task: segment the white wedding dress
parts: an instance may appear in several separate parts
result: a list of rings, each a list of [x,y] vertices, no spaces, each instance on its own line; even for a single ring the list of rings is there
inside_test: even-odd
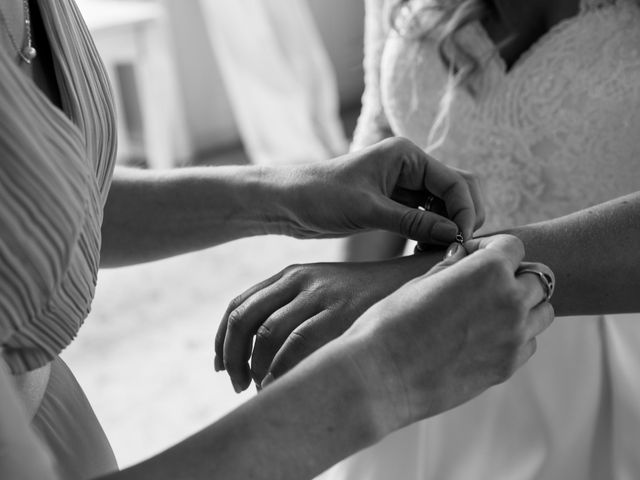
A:
[[[444,144],[434,152],[436,158],[479,174],[484,180],[488,213],[485,232],[560,216],[640,189],[640,5],[634,0],[604,1],[583,0],[579,14],[558,24],[527,51],[508,72],[499,55],[489,59],[477,99],[459,92],[452,108],[451,129]],[[324,474],[323,480],[628,480],[640,478],[640,315],[560,318],[539,339],[537,355],[507,383],[493,388],[464,406],[395,433],[378,444],[350,458]],[[432,44],[402,38],[389,28],[389,4],[383,0],[367,0],[366,94],[356,137],[356,147],[372,143],[393,132],[426,146],[447,74]],[[484,59],[495,47],[479,23],[464,29],[462,41]]]

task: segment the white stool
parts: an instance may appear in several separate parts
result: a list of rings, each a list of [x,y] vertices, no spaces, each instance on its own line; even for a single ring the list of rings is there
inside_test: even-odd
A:
[[[111,0],[83,0],[78,3],[111,78],[118,112],[119,158],[143,155],[151,168],[172,168],[178,159],[184,159],[190,156],[183,113],[180,108],[179,98],[165,25],[163,8],[155,3]],[[132,93],[137,101],[142,127],[142,151],[135,145],[125,119],[125,98],[130,98]],[[123,65],[133,70],[135,92],[122,91],[127,88],[118,72]]]

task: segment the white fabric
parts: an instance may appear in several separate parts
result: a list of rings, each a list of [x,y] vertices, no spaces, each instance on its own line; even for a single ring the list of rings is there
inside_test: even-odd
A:
[[[254,163],[293,163],[324,159],[343,153],[348,149],[338,114],[338,95],[334,73],[306,2],[285,0],[200,0],[212,44],[244,143]]]
[[[540,40],[507,72],[503,61],[496,56],[489,61],[477,100],[460,92],[453,105],[450,134],[435,156],[457,167],[478,172],[485,182],[488,212],[487,231],[556,217],[640,189],[640,8],[634,0],[584,1],[579,15],[561,22]],[[494,388],[462,407],[399,432],[332,469],[322,478],[326,480],[457,480],[480,479],[503,480],[628,480],[640,478],[640,315],[560,318],[540,337],[537,356],[507,383]],[[425,146],[447,75],[432,44],[402,39],[387,29],[388,19],[383,0],[368,0],[365,109],[358,126],[356,144],[361,147],[393,131]],[[481,56],[489,55],[495,46],[477,23],[464,30],[463,41]]]

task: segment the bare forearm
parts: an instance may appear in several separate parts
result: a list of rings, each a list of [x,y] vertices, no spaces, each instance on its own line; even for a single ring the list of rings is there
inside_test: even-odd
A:
[[[345,348],[339,349],[332,344],[307,359],[289,374],[216,423],[169,450],[141,464],[106,478],[110,480],[181,479],[278,479],[283,480],[312,478],[343,458],[369,445],[380,438],[383,430],[379,422],[382,416],[374,417],[374,394],[365,393],[357,371],[348,360],[343,362]]]
[[[147,171],[123,168],[116,171],[106,207],[102,230],[103,242],[101,253],[103,266],[116,266],[144,262],[206,248],[243,237],[271,233],[280,233],[279,214],[276,205],[280,197],[274,186],[265,181],[263,170],[255,167],[205,167],[161,172]]]
[[[326,238],[382,229],[423,241],[429,241],[445,232],[452,242],[458,229],[466,231],[476,222],[472,207],[476,190],[465,176],[442,165],[407,140],[398,138],[382,142],[364,150],[327,161],[287,167],[225,167],[193,168],[160,172],[122,169],[116,172],[106,205],[103,225],[102,266],[117,266],[153,260],[209,247],[238,238],[263,234],[284,234],[300,238]],[[451,221],[418,209],[427,194],[427,188],[441,195],[452,217]]]
[[[640,312],[640,192],[560,218],[507,231],[521,238],[526,248],[527,260],[545,263],[555,272],[557,283],[553,304],[558,315],[582,315],[610,313]]]
[[[640,193],[636,193],[559,218],[505,230],[523,240],[526,250],[526,260],[543,263],[551,267],[556,276],[556,287],[553,303],[557,316],[586,315],[640,312],[640,212]],[[397,274],[405,277],[407,281],[430,268],[430,264],[437,260],[438,251],[429,254],[406,257],[392,261],[408,267],[406,272]]]

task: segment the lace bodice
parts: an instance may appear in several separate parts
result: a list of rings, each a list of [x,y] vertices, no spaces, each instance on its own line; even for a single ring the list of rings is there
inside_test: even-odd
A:
[[[530,48],[508,72],[501,57],[492,54],[494,45],[480,24],[473,24],[463,31],[460,39],[481,58],[488,58],[476,99],[464,91],[458,92],[451,111],[450,131],[442,146],[433,152],[436,157],[451,165],[478,173],[484,182],[488,214],[485,229],[490,230],[552,218],[640,189],[640,5],[634,0],[604,1],[585,0],[577,16],[562,21]],[[388,28],[388,6],[384,0],[368,0],[368,31],[366,55],[367,83],[363,111],[356,134],[355,148],[374,141],[390,133],[406,136],[425,148],[446,81],[446,73],[433,44],[404,38]]]

